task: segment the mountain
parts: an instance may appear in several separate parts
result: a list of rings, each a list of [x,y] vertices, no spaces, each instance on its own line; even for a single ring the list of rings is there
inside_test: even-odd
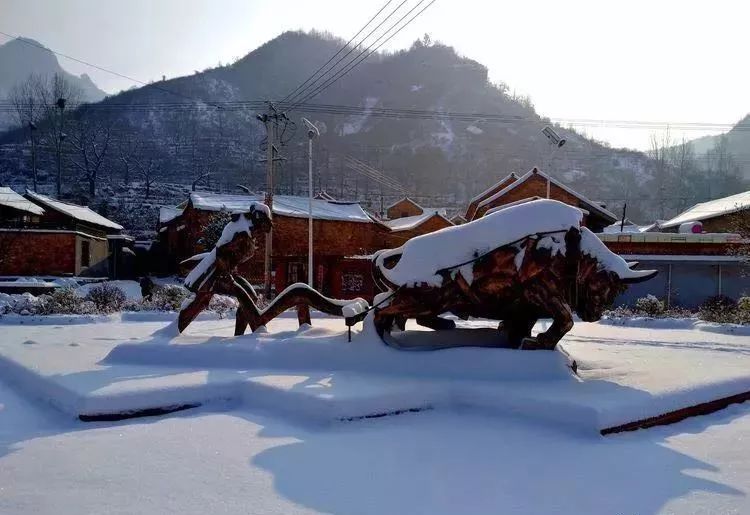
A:
[[[490,82],[486,66],[459,54],[449,46],[418,40],[407,50],[385,54],[373,54],[307,103],[289,112],[290,122],[281,127],[282,155],[274,180],[277,193],[302,194],[307,192],[307,139],[300,120],[303,115],[319,125],[321,136],[315,143],[315,190],[326,190],[337,198],[358,199],[375,210],[406,193],[425,205],[464,208],[471,197],[511,172],[524,172],[536,165],[597,202],[601,202],[617,213],[627,201],[629,218],[644,221],[671,214],[704,198],[697,186],[683,177],[668,181],[669,172],[642,153],[625,149],[613,149],[567,128],[554,126],[567,143],[561,148],[551,146],[540,130],[551,123],[536,112],[529,99],[513,95],[505,84]],[[73,142],[77,133],[97,138],[95,128],[107,137],[109,152],[97,170],[83,170],[72,144],[65,150],[66,193],[76,198],[87,195],[91,204],[110,202],[114,186],[157,181],[237,192],[236,183],[261,192],[265,187],[265,129],[255,116],[266,108],[258,101],[282,99],[301,84],[345,44],[342,40],[320,33],[286,32],[231,64],[125,91],[65,115],[65,130]],[[30,167],[28,133],[13,131],[0,135],[0,183],[28,185]],[[43,189],[51,189],[56,155],[44,145],[37,161]],[[387,174],[387,179],[350,167],[349,155]]]
[[[106,96],[105,92],[99,89],[87,74],[76,76],[64,70],[60,65],[55,54],[35,40],[27,38],[18,38],[0,46],[0,68],[3,72],[0,76],[0,99],[7,99],[13,87],[27,79],[30,75],[35,74],[43,76],[50,76],[57,74],[64,76],[72,85],[80,90],[84,101],[96,102],[101,100]],[[9,120],[4,120],[7,125]]]
[[[725,145],[725,151],[729,153],[737,163],[745,178],[750,180],[750,114],[748,114],[726,133],[720,135],[700,137],[690,141],[696,154],[701,155],[705,155],[709,154],[719,146]]]

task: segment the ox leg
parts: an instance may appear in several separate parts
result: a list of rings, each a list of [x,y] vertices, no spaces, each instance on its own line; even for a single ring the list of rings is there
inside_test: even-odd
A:
[[[509,345],[514,348],[520,348],[524,339],[531,337],[531,331],[537,320],[536,318],[524,317],[519,317],[501,322],[498,328],[506,334]]]
[[[572,311],[566,302],[552,292],[548,292],[540,294],[532,294],[531,297],[539,307],[551,314],[553,322],[547,330],[537,335],[537,338],[525,338],[522,344],[522,348],[527,349],[533,349],[554,350],[557,344],[566,333],[571,330],[574,324]]]

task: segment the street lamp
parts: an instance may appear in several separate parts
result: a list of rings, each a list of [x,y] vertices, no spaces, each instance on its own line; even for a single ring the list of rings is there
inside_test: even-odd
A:
[[[548,156],[548,165],[551,164],[551,155],[553,151],[560,148],[564,146],[567,140],[563,138],[550,126],[545,126],[541,131],[547,139],[550,145],[551,149]],[[548,174],[547,187],[547,198],[550,199],[551,190],[551,186],[549,178],[550,170],[547,170],[546,173]]]
[[[313,161],[312,157],[313,141],[314,137],[319,137],[320,133],[317,127],[306,118],[301,118],[307,128],[308,142],[308,182],[309,203],[308,254],[308,284],[312,289],[313,285],[313,210],[312,206],[313,202]]]

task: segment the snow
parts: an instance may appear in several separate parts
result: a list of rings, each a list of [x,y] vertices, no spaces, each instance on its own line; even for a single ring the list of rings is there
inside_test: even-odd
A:
[[[0,187],[0,206],[3,206],[23,211],[37,215],[43,215],[44,211],[41,207],[28,200],[8,187]]]
[[[357,134],[363,129],[370,115],[370,113],[377,103],[379,99],[376,97],[366,97],[364,101],[364,110],[362,115],[350,117],[350,121],[344,123],[342,127],[342,135],[345,136]]]
[[[192,291],[199,289],[202,284],[195,284],[216,262],[216,247],[209,252],[200,254],[203,256],[200,260],[185,278],[184,283],[185,287]],[[209,278],[210,276],[205,277],[203,282]]]
[[[109,229],[122,230],[122,226],[102,216],[85,206],[81,206],[61,201],[27,190],[26,195],[33,200],[43,205],[80,221],[89,223]]]
[[[465,129],[469,132],[475,135],[478,135],[483,134],[484,131],[479,127],[475,125],[470,125]]]
[[[184,210],[182,209],[171,207],[160,207],[159,212],[159,224],[165,224],[170,222],[182,214]]]
[[[388,280],[397,285],[423,283],[438,286],[442,283],[442,278],[436,271],[462,264],[497,248],[517,241],[527,236],[542,232],[567,231],[572,227],[579,228],[583,216],[580,210],[557,201],[544,199],[518,205],[490,214],[466,224],[447,228],[411,239],[402,247],[379,254],[376,262],[381,266],[381,271]],[[400,259],[393,269],[388,269],[381,265],[386,257],[402,253]]]
[[[659,223],[659,228],[669,228],[678,226],[684,223],[689,222],[708,219],[750,208],[750,191],[745,192],[697,204],[673,218],[664,222]]]
[[[411,85],[410,90],[412,92],[416,92],[421,90],[424,86],[420,84],[414,84],[416,85]]]
[[[709,393],[716,381],[747,378],[750,362],[748,338],[679,329],[616,327],[600,324],[577,324],[563,344],[578,359],[581,381],[550,381],[534,392],[534,384],[472,383],[443,381],[443,393],[457,393],[456,410],[434,403],[431,410],[381,418],[321,424],[293,418],[293,409],[312,404],[317,408],[349,386],[348,409],[363,402],[384,407],[397,405],[417,407],[419,401],[438,399],[422,381],[408,379],[403,382],[341,373],[267,373],[252,380],[242,396],[231,402],[218,398],[207,407],[168,416],[115,423],[83,423],[60,414],[28,395],[27,387],[9,388],[10,375],[0,373],[0,513],[81,514],[86,513],[431,513],[597,514],[608,513],[748,513],[750,504],[747,492],[750,481],[750,410],[747,403],[673,425],[603,438],[594,433],[571,432],[560,420],[532,421],[519,417],[510,401],[565,414],[558,389],[570,389],[581,407],[593,395],[607,401],[602,412],[632,415],[667,406],[678,392]],[[120,322],[63,327],[5,325],[1,349],[16,347],[42,358],[41,370],[58,380],[95,382],[102,369],[109,375],[100,384],[110,396],[115,388],[135,394],[138,381],[153,382],[140,396],[159,395],[170,382],[197,384],[176,366],[154,377],[155,368],[102,365],[93,370],[90,364],[115,344],[109,337],[138,338],[161,324]],[[301,349],[321,334],[309,334],[341,320],[315,318],[313,329],[293,330],[294,317],[272,321],[264,338],[296,338]],[[232,321],[197,323],[197,330],[218,353],[226,342],[215,334],[231,335]],[[242,369],[209,369],[203,376],[217,396]],[[504,415],[482,411],[508,399]],[[282,400],[303,391],[307,396],[295,405]],[[289,417],[272,416],[281,399]],[[567,413],[568,420],[586,415],[581,410]]]
[[[263,195],[240,195],[218,194],[203,192],[193,192],[190,196],[190,201],[196,209],[212,211],[220,211],[224,209],[234,212],[249,212],[250,206],[263,201]],[[372,222],[372,220],[361,207],[358,203],[351,202],[329,201],[318,199],[313,199],[313,215],[314,219],[337,220],[355,222]],[[308,197],[302,197],[283,195],[274,195],[273,214],[278,215],[307,218],[309,212]]]
[[[637,234],[646,232],[650,230],[654,227],[654,224],[644,225],[637,225],[626,219],[624,226],[621,220],[618,220],[612,224],[604,228],[603,231],[606,234],[620,234],[624,233],[629,234]]]
[[[426,212],[420,215],[411,216],[388,220],[381,222],[393,231],[400,231],[414,229],[437,214],[431,211],[432,212]]]
[[[226,224],[216,244],[216,248],[230,243],[239,233],[244,233],[250,236],[253,225],[251,220],[243,214],[241,214],[236,221],[232,221]],[[264,204],[263,208],[268,209]],[[254,207],[258,205],[262,205],[257,203]]]

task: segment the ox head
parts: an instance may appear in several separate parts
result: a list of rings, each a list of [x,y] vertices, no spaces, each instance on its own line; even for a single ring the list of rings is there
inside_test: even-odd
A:
[[[595,321],[600,319],[604,311],[611,307],[616,297],[627,289],[628,285],[646,281],[652,278],[657,274],[657,270],[638,270],[634,269],[639,263],[627,263],[620,257],[613,253],[592,233],[583,227],[581,234],[581,247],[584,252],[581,254],[576,281],[574,305],[576,313],[585,321]]]
[[[583,321],[590,322],[599,320],[605,310],[610,308],[614,302],[615,298],[626,290],[628,285],[648,280],[656,275],[658,271],[652,270],[639,271],[628,268],[622,277],[614,271],[602,269],[596,260],[584,259],[581,265],[577,285],[575,304],[575,311]]]
[[[225,227],[216,245],[216,255],[226,261],[230,269],[240,263],[246,262],[254,255],[258,239],[272,229],[270,211],[265,205],[258,203],[253,203],[247,211],[232,214],[231,220]]]

